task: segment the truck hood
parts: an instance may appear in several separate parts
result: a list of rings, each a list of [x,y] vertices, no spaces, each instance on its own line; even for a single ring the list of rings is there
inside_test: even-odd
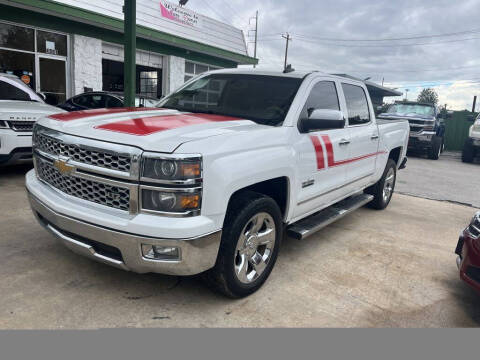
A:
[[[235,132],[245,132],[268,127],[245,119],[201,113],[186,113],[175,110],[155,108],[115,108],[113,109],[99,109],[73,112],[53,115],[42,118],[39,122],[40,125],[71,135],[121,144],[135,146],[146,151],[153,151],[167,153],[173,153],[181,144],[210,137]]]
[[[0,120],[12,120],[31,121],[35,121],[41,117],[57,113],[65,112],[62,109],[43,103],[31,101],[20,101],[0,100]]]
[[[405,113],[407,114],[399,113],[382,113],[378,115],[378,118],[385,119],[396,119],[417,120],[434,120],[435,118],[434,116],[428,115],[421,115],[414,113]]]

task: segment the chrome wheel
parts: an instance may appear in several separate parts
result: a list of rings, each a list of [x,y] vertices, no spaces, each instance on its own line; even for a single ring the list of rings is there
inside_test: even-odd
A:
[[[391,196],[393,192],[393,189],[395,181],[395,172],[393,167],[391,167],[388,171],[384,182],[383,193],[383,200],[386,204],[387,203]]]
[[[256,280],[265,270],[271,258],[275,244],[276,238],[276,230],[275,223],[271,215],[265,212],[262,212],[255,215],[248,221],[240,234],[237,244],[235,253],[234,264],[236,277],[241,283],[248,284]]]

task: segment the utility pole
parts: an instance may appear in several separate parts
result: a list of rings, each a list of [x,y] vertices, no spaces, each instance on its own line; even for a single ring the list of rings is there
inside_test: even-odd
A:
[[[252,19],[255,19],[255,30],[252,30],[255,32],[254,49],[254,58],[258,57],[257,56],[257,52],[258,34],[258,11],[257,9],[255,17],[250,18],[249,20],[249,24]],[[252,66],[255,68],[256,67],[256,63]]]
[[[135,107],[136,79],[136,0],[124,0],[124,5],[123,9],[124,15],[124,106],[129,107]]]
[[[285,57],[284,62],[284,71],[287,67],[288,51],[289,40],[290,42],[292,39],[287,31],[286,36],[284,35],[281,36],[286,39]]]
[[[475,95],[473,99],[472,112],[472,113],[475,112],[476,108],[477,96]]]
[[[406,93],[406,95],[405,100],[408,100],[408,95],[409,89],[405,89]]]

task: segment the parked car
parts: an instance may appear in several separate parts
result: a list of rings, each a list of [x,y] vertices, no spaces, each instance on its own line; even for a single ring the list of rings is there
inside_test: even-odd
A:
[[[28,162],[32,162],[32,132],[33,126],[37,119],[43,116],[57,113],[65,111],[55,107],[45,104],[42,95],[35,92],[18,78],[18,76],[0,73],[0,166]]]
[[[124,107],[124,98],[122,93],[105,92],[101,91],[102,92],[88,92],[75,96],[57,106],[67,111],[75,111],[91,109],[110,108],[115,108]],[[156,105],[159,100],[142,96],[136,96],[135,101],[135,107],[151,107]]]
[[[206,73],[189,82],[160,102],[161,109],[104,109],[53,115],[42,119],[35,128],[35,168],[26,175],[26,184],[32,208],[39,222],[76,252],[110,265],[140,273],[151,272],[178,275],[202,274],[214,288],[231,297],[243,297],[259,289],[273,270],[285,229],[292,238],[304,239],[325,226],[367,203],[375,209],[387,208],[394,190],[397,170],[405,166],[409,127],[406,121],[376,121],[368,91],[363,82],[316,72],[268,72],[249,69],[227,69]]]
[[[480,114],[479,114],[473,124],[469,129],[469,136],[465,142],[464,147],[462,153],[462,162],[472,163],[475,157],[480,154]]]
[[[410,132],[408,148],[410,150],[423,152],[427,154],[430,159],[437,160],[444,148],[444,144],[445,126],[442,118],[442,114],[437,107],[431,104],[408,101],[401,101],[393,104],[388,108],[387,112],[381,113],[378,117],[385,120],[398,119],[408,120],[410,124]]]
[[[457,266],[460,272],[460,278],[477,291],[480,291],[480,212],[477,212],[472,219],[468,227],[464,230],[460,236],[455,252],[457,255]]]

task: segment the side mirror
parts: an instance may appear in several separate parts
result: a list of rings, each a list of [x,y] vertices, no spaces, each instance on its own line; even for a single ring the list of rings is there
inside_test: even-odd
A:
[[[300,119],[299,126],[301,133],[317,130],[336,129],[345,128],[345,120],[342,112],[337,110],[320,109],[316,109],[311,112],[310,117]]]

